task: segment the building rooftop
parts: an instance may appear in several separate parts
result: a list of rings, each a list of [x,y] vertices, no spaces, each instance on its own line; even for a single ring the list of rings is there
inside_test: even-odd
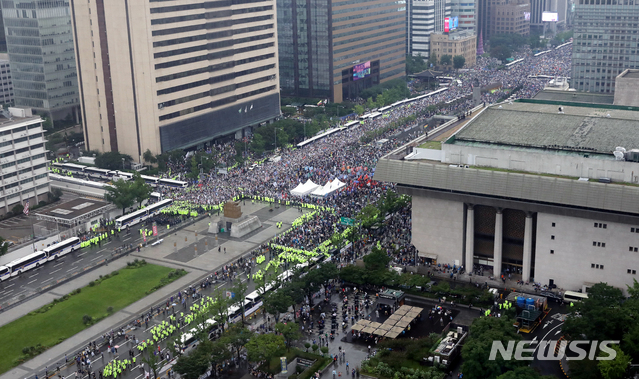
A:
[[[603,153],[610,154],[619,146],[628,149],[639,148],[639,112],[614,109],[603,109],[592,107],[562,106],[563,114],[558,111],[559,106],[555,104],[535,104],[515,102],[511,104],[494,105],[488,108],[479,116],[469,123],[455,135],[455,141],[480,142],[492,144]]]
[[[533,99],[538,100],[560,101],[581,103],[598,104],[613,104],[614,100],[614,95],[607,94],[571,91],[551,91],[545,90],[539,92]]]
[[[87,198],[78,198],[59,205],[52,209],[42,212],[36,212],[37,218],[66,224],[78,220],[93,216],[95,214],[104,212],[107,208],[112,207],[110,203]]]
[[[639,77],[639,70],[629,69],[628,69],[623,72],[623,73],[618,76],[620,77],[634,79],[638,79]]]

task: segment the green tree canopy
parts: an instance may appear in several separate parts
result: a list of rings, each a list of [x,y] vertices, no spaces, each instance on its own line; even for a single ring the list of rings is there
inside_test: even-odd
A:
[[[115,204],[118,208],[122,209],[124,214],[126,208],[131,207],[134,203],[136,199],[136,193],[132,186],[135,186],[135,182],[131,181],[126,181],[122,179],[119,179],[112,182],[112,187],[106,187],[105,198],[106,200]]]
[[[600,360],[598,364],[599,371],[601,372],[603,379],[621,379],[625,377],[627,371],[630,366],[631,362],[631,357],[623,352],[620,347],[616,346],[612,346],[616,353],[615,359],[611,360]]]
[[[421,72],[427,69],[428,67],[427,63],[421,55],[414,56],[409,53],[406,57],[406,71],[408,75],[410,75]]]
[[[292,299],[284,288],[276,291],[271,291],[265,294],[263,299],[264,307],[266,312],[275,316],[275,320],[278,321],[281,313],[285,313],[292,304],[293,306],[293,301]]]
[[[290,350],[292,343],[302,338],[302,334],[300,330],[300,326],[295,322],[289,322],[287,323],[277,323],[275,326],[275,331],[281,334],[285,338],[286,346],[287,350]]]
[[[620,289],[610,286],[604,283],[597,283],[590,288],[589,297],[573,308],[573,312],[568,316],[563,327],[563,332],[574,339],[584,334],[589,340],[621,340],[627,327],[631,324],[628,313],[621,307],[624,300],[624,296]]]
[[[250,340],[254,334],[250,330],[242,325],[235,325],[227,330],[220,339],[220,343],[227,346],[229,351],[233,353],[240,360],[240,353],[244,347]]]
[[[154,156],[150,150],[151,149],[147,149],[144,153],[143,155],[143,159],[145,162],[153,164],[157,162],[157,158]]]
[[[269,334],[264,334],[254,335],[251,339],[245,346],[247,352],[248,360],[252,362],[267,361],[271,358],[280,355],[285,349],[285,341],[284,336],[267,333]]]
[[[135,172],[133,178],[132,182],[129,183],[130,189],[134,195],[134,199],[140,206],[143,201],[149,198],[153,190],[151,186],[147,184],[138,172]]]
[[[519,341],[523,338],[512,328],[513,320],[502,316],[501,318],[491,317],[483,317],[475,319],[471,326],[469,336],[465,344],[462,349],[462,357],[463,361],[462,370],[465,378],[474,379],[494,379],[501,375],[525,365],[526,361],[508,360],[504,360],[501,355],[497,355],[495,360],[490,360],[489,358],[493,341],[501,341],[506,347],[509,341]]]
[[[442,55],[440,58],[440,64],[448,66],[451,65],[452,61],[452,55],[445,54],[447,55]]]
[[[453,65],[455,69],[459,69],[463,68],[466,62],[465,57],[464,57],[460,55],[455,55],[453,58]]]
[[[197,379],[207,371],[210,363],[211,363],[211,355],[214,348],[212,342],[205,340],[200,343],[190,354],[180,355],[176,363],[172,368],[185,379]],[[159,376],[155,375],[153,376],[156,378]],[[155,356],[152,352],[151,356]]]
[[[122,154],[116,151],[114,152],[106,152],[101,154],[97,156],[95,162],[96,166],[103,169],[114,170],[123,170],[123,159],[124,161],[124,167],[132,161],[131,155]]]
[[[376,247],[372,247],[372,252],[363,258],[366,270],[370,272],[375,272],[386,269],[391,260],[386,251]]]

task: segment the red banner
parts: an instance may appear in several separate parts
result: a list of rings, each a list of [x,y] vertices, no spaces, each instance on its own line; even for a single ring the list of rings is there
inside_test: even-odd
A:
[[[152,227],[153,232],[153,236],[157,236],[158,234],[157,224],[156,226],[155,223]]]

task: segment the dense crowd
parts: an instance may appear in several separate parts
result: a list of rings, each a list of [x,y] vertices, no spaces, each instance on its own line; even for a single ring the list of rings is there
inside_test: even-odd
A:
[[[451,85],[447,91],[412,104],[390,110],[382,117],[367,121],[357,127],[342,131],[299,149],[286,149],[281,152],[281,160],[274,162],[267,161],[253,169],[242,167],[231,170],[225,175],[211,175],[201,179],[185,190],[163,188],[164,196],[206,208],[240,196],[260,196],[282,201],[293,201],[289,192],[299,184],[311,180],[320,186],[336,178],[347,184],[344,188],[320,199],[309,197],[297,199],[307,203],[331,207],[335,212],[322,212],[305,222],[304,226],[275,239],[276,244],[309,250],[332,235],[339,217],[353,217],[367,204],[374,203],[387,188],[392,188],[392,184],[380,184],[372,180],[377,160],[416,134],[403,132],[403,138],[392,138],[398,134],[398,129],[388,128],[387,132],[378,136],[378,140],[389,139],[385,144],[375,142],[363,145],[360,138],[368,132],[388,127],[409,116],[418,114],[423,118],[432,116],[431,105],[444,104],[437,112],[447,114],[458,114],[467,112],[471,107],[472,83],[484,87],[497,84],[496,91],[483,93],[482,100],[489,103],[514,90],[513,97],[531,97],[544,87],[545,81],[529,77],[538,75],[569,76],[571,47],[567,46],[537,57],[528,49],[524,49],[513,58],[524,60],[508,69],[497,69],[498,63],[495,59],[479,57],[475,67],[459,73],[458,77],[462,85]],[[400,264],[414,264],[414,248],[410,244],[410,207],[391,218],[390,229],[393,233],[384,237],[381,242],[386,247],[395,252],[394,261]],[[215,146],[209,153],[214,154],[218,160],[229,161],[235,153],[233,143]],[[190,168],[186,161],[169,163],[172,173],[184,179]]]

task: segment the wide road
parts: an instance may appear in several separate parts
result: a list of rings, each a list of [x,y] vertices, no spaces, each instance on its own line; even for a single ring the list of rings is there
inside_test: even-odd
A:
[[[81,273],[90,268],[94,267],[106,259],[110,259],[115,250],[126,244],[136,245],[143,242],[139,232],[140,224],[131,228],[130,233],[122,232],[110,241],[105,240],[100,247],[82,249],[64,256],[55,261],[51,261],[35,269],[25,272],[19,276],[13,277],[0,283],[0,305],[3,310],[9,305],[40,292],[52,285]]]

